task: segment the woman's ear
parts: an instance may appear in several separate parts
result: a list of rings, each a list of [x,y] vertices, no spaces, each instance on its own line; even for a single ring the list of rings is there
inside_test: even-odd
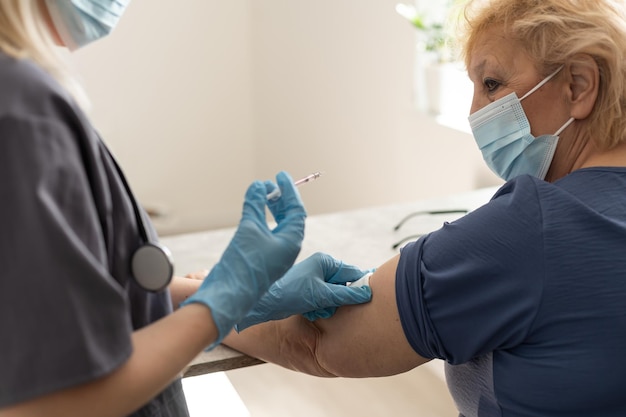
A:
[[[586,119],[593,110],[598,95],[599,87],[599,69],[594,59],[590,56],[586,54],[576,54],[567,66],[569,80],[568,97],[570,101],[571,108],[571,112],[570,116],[578,120]]]

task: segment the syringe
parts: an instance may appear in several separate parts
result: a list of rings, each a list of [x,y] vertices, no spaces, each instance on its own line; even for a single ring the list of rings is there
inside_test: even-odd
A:
[[[308,182],[318,179],[322,174],[323,173],[319,171],[308,175],[307,176],[297,180],[294,183],[295,186],[299,186]],[[281,189],[277,188],[271,192],[267,194],[267,198],[268,200],[272,200],[278,198],[281,194],[280,190]]]

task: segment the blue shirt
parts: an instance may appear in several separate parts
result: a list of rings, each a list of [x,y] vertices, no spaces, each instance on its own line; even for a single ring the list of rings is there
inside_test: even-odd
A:
[[[626,369],[626,168],[588,168],[576,171],[552,184],[527,176],[521,176],[506,183],[486,205],[407,246],[402,251],[396,275],[397,302],[403,328],[410,344],[420,356],[447,360],[448,385],[462,416],[626,416],[626,397],[623,384]]]

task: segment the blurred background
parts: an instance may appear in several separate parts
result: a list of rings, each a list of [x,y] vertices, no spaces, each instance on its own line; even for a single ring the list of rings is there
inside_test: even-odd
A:
[[[72,55],[72,61],[92,101],[91,117],[122,166],[141,204],[155,214],[155,224],[162,235],[233,226],[238,222],[245,189],[253,179],[273,179],[278,170],[286,170],[296,179],[317,170],[325,173],[321,180],[300,189],[310,215],[418,200],[493,185],[499,181],[487,170],[467,129],[466,114],[461,115],[453,129],[421,104],[426,86],[418,71],[420,58],[416,42],[416,28],[396,11],[397,0],[362,1],[358,0],[227,0],[189,1],[132,1],[117,30],[107,38]],[[470,109],[468,100],[452,96],[452,103],[467,102],[465,113]]]

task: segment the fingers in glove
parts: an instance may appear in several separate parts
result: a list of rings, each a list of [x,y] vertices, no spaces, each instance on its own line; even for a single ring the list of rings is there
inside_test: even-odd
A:
[[[302,215],[302,214],[306,215],[303,204],[296,186],[294,185],[292,177],[283,170],[276,175],[277,186],[280,188],[281,194],[279,198],[271,200],[267,202],[269,208],[277,223],[280,224],[287,215],[291,214]]]
[[[311,321],[322,318],[323,319],[331,317],[335,312],[337,307],[348,305],[353,305],[365,303],[370,301],[372,295],[370,286],[357,287],[353,288],[347,286],[330,284],[326,287],[327,294],[324,298],[324,307],[320,307],[319,309],[303,313],[304,317]]]
[[[372,294],[370,286],[351,287],[340,284],[328,284],[327,288],[332,294],[326,298],[327,303],[325,307],[337,307],[347,305],[361,304],[370,301]]]
[[[336,307],[328,307],[328,308],[316,310],[315,311],[307,312],[302,314],[306,319],[310,321],[314,321],[318,319],[326,319],[331,317],[335,313],[336,309]]]
[[[338,260],[327,254],[318,252],[312,256],[321,265],[325,281],[334,284],[343,284],[357,280],[369,272],[352,265],[344,263],[343,261]]]
[[[277,200],[266,201],[268,206],[277,223],[276,228],[271,232],[275,235],[279,235],[291,240],[295,238],[301,240],[304,238],[304,225],[306,216],[306,212],[297,190],[291,178],[287,173],[283,171],[277,174],[277,182],[282,194]]]
[[[250,219],[266,224],[265,208],[266,204],[266,185],[259,181],[254,181],[248,188],[246,192],[243,208],[242,219]]]

